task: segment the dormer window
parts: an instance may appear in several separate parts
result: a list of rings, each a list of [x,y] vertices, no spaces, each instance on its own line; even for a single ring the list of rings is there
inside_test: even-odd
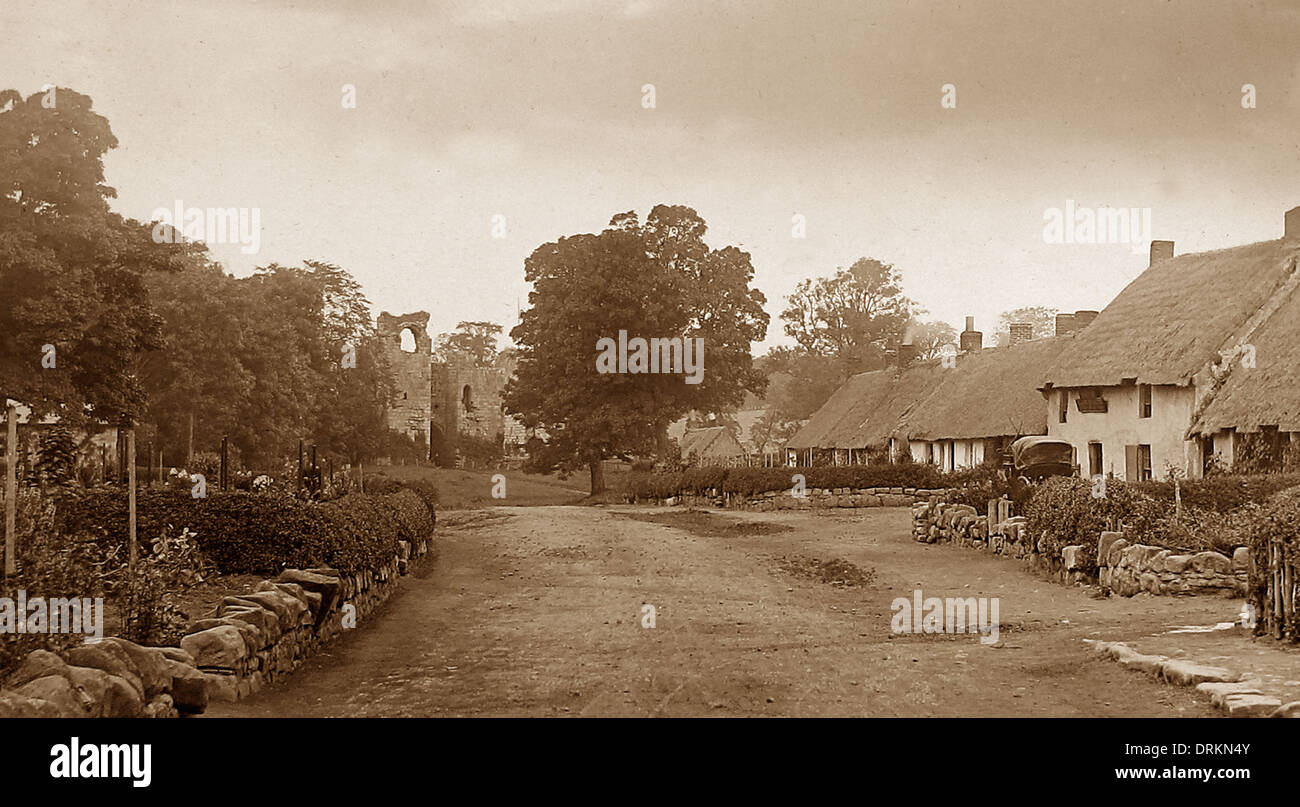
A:
[[[1076,401],[1076,406],[1079,412],[1084,413],[1106,413],[1108,409],[1108,405],[1106,399],[1102,397],[1100,388],[1093,387],[1082,389]]]

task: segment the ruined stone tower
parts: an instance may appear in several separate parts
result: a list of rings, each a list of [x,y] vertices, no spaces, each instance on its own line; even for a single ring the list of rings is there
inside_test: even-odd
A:
[[[503,413],[502,395],[510,373],[510,369],[498,367],[476,367],[466,363],[435,361],[432,355],[432,342],[427,331],[430,315],[423,311],[395,316],[383,311],[378,318],[377,331],[394,370],[399,396],[387,414],[388,427],[424,440],[432,455],[449,438],[464,436],[501,442],[507,430],[507,419]]]
[[[377,331],[394,372],[398,396],[387,413],[388,427],[429,444],[432,419],[430,404],[431,373],[430,358],[432,345],[427,329],[430,316],[427,312],[420,311],[396,316],[383,312],[378,316]]]

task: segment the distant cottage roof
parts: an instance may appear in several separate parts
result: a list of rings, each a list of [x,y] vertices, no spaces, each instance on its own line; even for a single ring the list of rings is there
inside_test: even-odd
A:
[[[942,373],[940,382],[905,418],[900,431],[911,439],[925,440],[968,439],[1047,433],[1047,404],[1038,389],[1050,364],[1073,339],[1050,337],[1003,347],[980,350],[959,356],[955,367]]]
[[[893,368],[854,375],[839,388],[786,445],[787,449],[826,448],[863,448],[882,444],[896,434],[901,420],[941,381],[944,371],[937,360],[930,360],[901,371]]]
[[[1156,262],[1134,280],[1085,328],[1078,332],[1046,375],[1046,386],[1065,387],[1112,386],[1128,381],[1144,384],[1187,384],[1195,373],[1218,358],[1218,351],[1274,295],[1295,269],[1300,243],[1294,240],[1275,240],[1209,252],[1188,254]]]
[[[682,457],[689,456],[693,451],[698,458],[743,456],[745,452],[743,448],[724,426],[688,429],[683,436],[680,444]]]

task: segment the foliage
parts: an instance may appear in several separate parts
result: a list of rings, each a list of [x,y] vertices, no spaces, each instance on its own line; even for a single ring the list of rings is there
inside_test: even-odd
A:
[[[476,367],[492,367],[498,355],[498,341],[503,330],[501,325],[484,321],[461,321],[454,332],[439,334],[434,343],[433,350],[436,357],[442,361],[464,361]]]
[[[102,571],[105,563],[103,552],[90,535],[83,533],[60,535],[53,529],[55,514],[53,500],[34,489],[22,489],[18,494],[16,542],[19,553],[19,568],[16,577],[0,580],[0,596],[16,599],[18,591],[25,591],[29,599],[39,597],[95,598],[104,595]],[[55,652],[83,643],[84,633],[5,633],[0,636],[0,670],[15,666],[32,650],[47,649]]]
[[[1059,560],[1061,548],[1077,544],[1083,547],[1081,566],[1086,573],[1097,574],[1097,543],[1101,532],[1119,526],[1124,518],[1134,513],[1142,494],[1126,483],[1115,480],[1107,480],[1104,496],[1094,496],[1093,482],[1075,477],[1050,477],[1034,490],[1024,509],[1028,534],[1035,539],[1044,537],[1044,555]]]
[[[1029,323],[1032,327],[1032,338],[1037,339],[1055,335],[1055,319],[1058,309],[1042,306],[1028,306],[1010,310],[1000,314],[997,326],[996,344],[1000,346],[1009,344],[1009,335],[1010,325],[1014,323]]]
[[[529,307],[510,334],[519,347],[517,369],[504,394],[507,412],[519,415],[524,427],[538,429],[546,436],[530,441],[529,467],[540,471],[590,469],[593,494],[604,488],[601,459],[650,455],[662,448],[668,424],[691,411],[730,411],[742,403],[746,391],[761,393],[765,378],[751,366],[750,344],[765,337],[768,318],[762,293],[750,287],[754,271],[748,254],[733,247],[712,250],[703,240],[707,224],[690,208],[659,205],[641,222],[633,212],[616,215],[602,233],[565,237],[537,248],[525,262],[525,277],[533,286]],[[602,338],[615,339],[624,330],[629,337],[703,339],[706,364],[701,384],[685,383],[682,373],[599,373],[596,366],[597,344]]]
[[[787,298],[788,305],[781,315],[785,332],[807,353],[836,358],[846,365],[850,374],[884,367],[887,346],[891,343],[899,341],[912,314],[913,304],[902,292],[901,277],[892,266],[874,259],[860,258],[847,269],[839,268],[831,278],[804,279]]]
[[[955,329],[946,322],[938,321],[923,322],[915,321],[907,327],[907,334],[915,348],[917,358],[921,360],[932,359],[941,356],[944,348],[948,346],[957,347],[958,341],[958,335]]]
[[[433,518],[421,497],[408,489],[385,496],[353,494],[325,502],[299,501],[285,494],[215,493],[209,488],[208,498],[192,498],[188,492],[140,490],[137,495],[138,535],[149,535],[189,527],[203,553],[221,573],[274,574],[287,567],[331,566],[348,573],[380,566],[397,552],[396,541],[432,531]],[[84,531],[97,534],[106,550],[123,551],[127,532],[127,496],[122,490],[96,489],[80,493],[59,506],[57,527],[66,534]]]
[[[985,477],[970,471],[943,473],[934,466],[925,464],[887,464],[858,466],[780,467],[749,468],[699,467],[671,473],[641,473],[634,471],[628,474],[623,491],[625,498],[665,498],[681,495],[740,494],[751,496],[768,492],[790,492],[794,486],[794,474],[803,475],[805,488],[907,488],[930,489],[954,487],[981,482]]]
[[[176,606],[174,599],[177,594],[201,582],[209,564],[204,558],[189,528],[183,528],[179,531],[163,529],[151,542],[142,547],[134,572],[121,565],[110,578],[109,594],[122,617],[121,635],[128,640],[152,646],[178,645],[189,623],[189,616]]]
[[[75,443],[68,429],[57,426],[41,433],[34,473],[27,480],[42,487],[67,488],[77,479],[77,457]]]

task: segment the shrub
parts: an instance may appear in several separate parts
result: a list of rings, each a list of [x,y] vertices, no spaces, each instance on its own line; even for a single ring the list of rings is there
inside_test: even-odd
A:
[[[102,569],[105,565],[104,553],[89,534],[58,535],[53,528],[55,515],[52,500],[33,490],[20,490],[17,500],[17,543],[19,572],[17,576],[0,581],[0,596],[16,599],[18,590],[25,591],[29,600],[36,597],[96,598],[103,595]],[[25,633],[7,632],[0,636],[0,671],[20,663],[32,650],[45,649],[57,652],[82,643],[86,635],[74,633]]]
[[[1121,526],[1122,520],[1136,512],[1142,495],[1131,486],[1116,480],[1107,480],[1104,497],[1094,497],[1092,481],[1072,477],[1051,477],[1035,488],[1024,509],[1027,531],[1032,538],[1044,537],[1043,551],[1049,558],[1060,559],[1063,546],[1082,545],[1081,570],[1092,575],[1097,573],[1097,542],[1102,531]]]
[[[352,494],[327,502],[298,501],[291,496],[234,492],[210,494],[206,499],[194,499],[185,491],[139,491],[137,495],[138,536],[151,536],[188,527],[206,557],[223,573],[274,574],[287,567],[331,566],[347,573],[376,567],[397,553],[396,541],[425,535],[432,529],[433,517],[417,493],[403,489],[389,495]],[[86,531],[98,536],[106,551],[123,548],[127,534],[127,492],[114,489],[95,489],[73,497],[59,507],[57,528],[64,533]]]
[[[925,489],[957,487],[987,478],[988,471],[982,470],[945,473],[928,464],[882,464],[876,465],[854,466],[774,467],[695,467],[676,472],[645,473],[634,470],[627,475],[623,489],[625,498],[665,498],[682,494],[707,495],[712,491],[750,496],[772,491],[788,491],[794,486],[794,474],[802,474],[807,488],[871,488],[892,487]]]
[[[1218,475],[1196,480],[1187,480],[1180,482],[1182,502],[1184,506],[1217,513],[1227,513],[1249,503],[1262,503],[1281,490],[1300,485],[1300,474],[1260,474],[1256,475]],[[1173,481],[1150,481],[1130,483],[1137,491],[1172,506],[1175,500],[1175,489]]]

